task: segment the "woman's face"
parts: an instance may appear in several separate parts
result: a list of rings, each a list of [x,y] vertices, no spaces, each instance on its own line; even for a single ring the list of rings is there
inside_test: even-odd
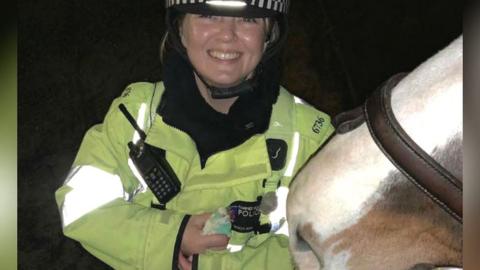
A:
[[[182,42],[187,51],[188,56],[193,66],[202,76],[208,83],[216,87],[230,87],[236,85],[251,74],[261,59],[264,50],[266,33],[266,20],[262,19],[253,19],[230,17],[206,16],[187,13],[180,28]]]

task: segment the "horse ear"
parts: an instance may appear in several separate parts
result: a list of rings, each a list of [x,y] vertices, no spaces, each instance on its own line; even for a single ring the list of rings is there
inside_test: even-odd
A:
[[[337,135],[338,134],[343,134],[348,132],[356,128],[365,122],[363,111],[363,105],[354,109],[344,112],[341,113],[337,115],[333,118],[332,123],[336,130]]]

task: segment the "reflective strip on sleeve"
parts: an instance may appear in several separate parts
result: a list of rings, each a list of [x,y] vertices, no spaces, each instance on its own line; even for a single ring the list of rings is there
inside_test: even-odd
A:
[[[286,218],[286,208],[287,198],[289,191],[288,187],[280,186],[275,190],[277,201],[277,207],[274,211],[269,214],[270,224],[271,222],[271,228],[270,232],[277,234],[281,234],[289,236],[288,228],[288,224]],[[297,162],[299,151],[300,137],[300,133],[297,131],[295,131],[292,138],[292,145],[287,167],[284,172],[284,177],[292,177],[294,172],[295,166]],[[294,96],[294,103],[297,104],[305,104],[301,99]]]
[[[92,166],[81,166],[72,169],[65,183],[66,186],[73,188],[65,196],[61,211],[63,224],[63,228],[67,226],[88,213],[118,198],[124,198],[124,191],[122,183],[119,176],[111,174]]]
[[[275,210],[269,214],[269,218],[271,223],[271,232],[278,234],[283,234],[287,236],[289,235],[288,230],[288,224],[286,218],[286,208],[287,198],[289,191],[288,187],[282,186],[276,189],[277,206]],[[292,177],[293,175],[299,152],[300,137],[300,133],[297,131],[295,131],[292,138],[292,144],[291,151],[287,167],[284,172],[284,177]],[[294,96],[294,104],[303,104],[303,101],[301,99]]]
[[[285,171],[284,175],[288,177],[292,177],[297,159],[299,148],[300,136],[299,132],[294,132],[294,134],[292,140],[292,149],[288,165],[286,170]]]
[[[234,253],[242,250],[243,249],[243,245],[228,244],[226,249],[231,253]]]

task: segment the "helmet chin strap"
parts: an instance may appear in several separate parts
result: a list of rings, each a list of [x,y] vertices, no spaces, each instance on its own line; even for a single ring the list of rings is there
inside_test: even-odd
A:
[[[195,73],[209,91],[213,99],[226,99],[236,97],[240,95],[254,91],[255,83],[255,73],[252,79],[248,79],[244,78],[240,84],[230,87],[222,88],[213,86],[207,83],[205,79],[194,69]]]

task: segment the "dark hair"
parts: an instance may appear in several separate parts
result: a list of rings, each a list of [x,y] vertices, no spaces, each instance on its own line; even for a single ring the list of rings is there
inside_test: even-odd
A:
[[[183,46],[179,38],[179,32],[180,26],[184,19],[186,15],[185,13],[176,12],[179,14],[175,14],[173,21],[170,23],[167,17],[167,29],[164,34],[161,41],[160,48],[160,59],[162,64],[167,51],[173,49],[184,50]],[[171,16],[173,14],[168,14]],[[173,31],[176,33],[171,33]]]

